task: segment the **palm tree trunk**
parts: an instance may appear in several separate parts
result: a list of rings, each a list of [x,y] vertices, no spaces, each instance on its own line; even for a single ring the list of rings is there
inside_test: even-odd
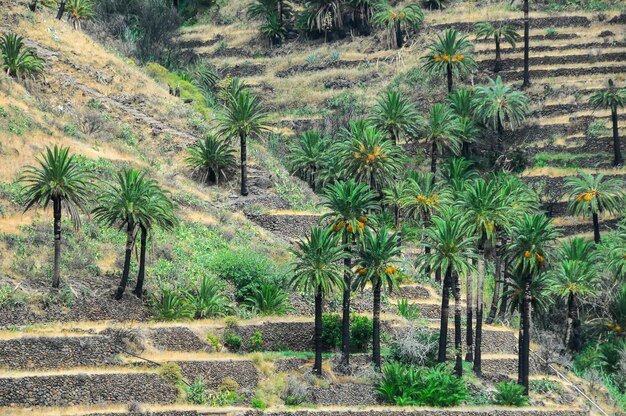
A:
[[[382,283],[380,277],[376,283],[374,288],[373,297],[373,352],[372,359],[374,364],[377,368],[381,367],[380,335],[380,320],[381,298],[381,287]]]
[[[431,173],[435,174],[437,169],[437,147],[435,142],[433,142],[431,148]]]
[[[473,300],[473,275],[471,272],[467,274],[466,289],[466,333],[466,338],[467,350],[465,360],[468,362],[473,362],[473,313],[474,309]]]
[[[350,352],[350,307],[351,285],[351,264],[352,260],[351,251],[351,246],[346,246],[345,250],[348,255],[344,260],[344,265],[345,269],[344,274],[344,285],[342,311],[342,349],[341,366],[347,374],[350,370],[350,364],[349,360]],[[347,245],[348,243],[348,237],[347,232],[344,231],[342,244]]]
[[[495,42],[495,59],[494,72],[497,73],[500,71],[501,67],[501,51],[500,40],[499,36],[494,36]]]
[[[403,43],[402,31],[400,25],[400,23],[396,21],[394,25],[394,34],[396,41],[396,46],[394,46],[398,49],[402,47]]]
[[[529,395],[529,365],[531,314],[531,276],[527,274],[524,284],[523,304],[521,324],[520,328],[522,329],[521,346],[519,353],[519,368],[518,383],[524,387],[524,394]]]
[[[323,300],[322,293],[322,287],[323,286],[319,285],[316,292],[315,301],[315,316],[314,333],[315,355],[313,371],[319,376],[323,375],[322,374],[322,334],[323,330],[322,315]]]
[[[504,128],[500,119],[501,118],[498,118],[497,129],[497,152],[501,153],[503,150],[503,134]]]
[[[283,22],[283,5],[282,0],[278,0],[277,3],[277,15],[280,26]]]
[[[600,234],[598,213],[593,211],[592,216],[594,235],[594,243],[599,244],[601,240]]]
[[[502,297],[500,304],[498,316],[500,321],[504,321],[506,317],[506,314],[508,306],[508,297],[505,293],[507,292],[508,288],[508,280],[509,260],[505,259],[503,274]]]
[[[247,171],[247,139],[245,133],[240,133],[240,141],[241,163],[241,196],[248,196]]]
[[[530,86],[529,69],[529,30],[530,26],[529,11],[529,0],[524,0],[523,8],[524,16],[524,64],[523,81],[522,88],[526,88]]]
[[[453,76],[452,67],[450,63],[448,63],[447,66],[447,83],[448,93],[450,93],[452,92],[453,84]]]
[[[58,12],[56,18],[59,20],[61,20],[63,15],[65,11],[66,4],[65,0],[62,0],[59,6]]]
[[[316,189],[315,180],[316,171],[316,167],[314,164],[311,169],[309,185],[314,193]]]
[[[134,225],[132,221],[129,221],[127,228],[127,237],[125,249],[125,257],[123,269],[122,277],[115,296],[115,299],[120,300],[122,297],[128,282],[130,268],[130,264],[134,239]]]
[[[572,349],[572,341],[573,325],[575,317],[575,296],[573,292],[570,292],[568,296],[568,303],[567,301],[568,312],[565,337],[564,342],[566,348]]]
[[[135,288],[133,292],[140,300],[143,295],[143,287],[145,275],[146,252],[147,240],[147,229],[143,226],[141,226],[140,249],[140,258],[138,275],[136,284]]]
[[[38,0],[34,0],[28,5],[30,6],[28,6],[31,11],[34,12],[36,11],[37,1]]]
[[[618,122],[617,109],[614,105],[611,109],[611,113],[613,134],[614,161],[612,165],[617,166],[622,165],[624,162],[621,151],[621,147],[618,128]]]
[[[438,356],[438,362],[442,363],[446,361],[446,352],[448,328],[449,312],[450,284],[451,286],[451,273],[452,269],[448,265],[445,275],[443,286],[440,321],[440,330]]]
[[[502,284],[501,273],[502,275],[502,268],[501,247],[497,246],[494,252],[495,258],[495,267],[494,286],[494,290],[491,304],[489,314],[486,320],[486,324],[491,325],[494,321],[497,313],[498,305],[500,297],[500,291]]]
[[[461,290],[459,276],[455,270],[454,275],[454,288],[455,310],[455,355],[456,359],[455,364],[455,372],[458,378],[462,377],[463,370],[462,365],[462,341],[461,334],[462,330],[461,323]],[[471,321],[469,321],[468,326],[471,326]]]
[[[53,196],[53,224],[54,246],[54,262],[53,279],[52,288],[59,288],[60,284],[60,272],[61,250],[61,198],[60,196]]]
[[[476,308],[476,330],[475,349],[473,371],[478,374],[481,374],[481,370],[482,350],[481,352],[482,334],[483,308],[484,272],[485,274],[485,255],[484,250],[479,250],[477,287]],[[467,324],[471,326],[471,323]]]

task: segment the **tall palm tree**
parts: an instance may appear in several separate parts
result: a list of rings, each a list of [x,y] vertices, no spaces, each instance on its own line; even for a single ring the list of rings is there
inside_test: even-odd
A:
[[[428,54],[421,58],[423,68],[431,73],[446,76],[448,93],[451,93],[453,89],[453,78],[470,74],[478,67],[472,56],[473,46],[466,36],[454,29],[448,29],[442,34],[438,34],[436,40],[430,45]]]
[[[476,236],[472,234],[472,225],[457,209],[450,207],[445,207],[432,217],[432,226],[425,230],[425,239],[423,244],[431,249],[431,253],[424,253],[418,257],[417,262],[418,266],[425,267],[439,268],[445,272],[442,296],[438,361],[445,362],[448,324],[450,288],[454,285],[455,293],[455,330],[456,372],[459,377],[462,373],[461,317],[460,286],[457,276],[464,276],[471,272],[472,268],[471,259],[475,257],[474,250],[476,242]],[[452,282],[452,276],[456,273],[455,282]]]
[[[352,260],[351,250],[356,240],[363,232],[370,222],[367,216],[370,212],[379,209],[376,200],[377,194],[371,191],[367,185],[362,183],[358,184],[353,180],[329,185],[322,196],[322,201],[320,205],[330,211],[321,217],[321,221],[329,220],[331,228],[341,236],[345,253],[344,262],[344,277],[342,315],[342,365],[345,370],[349,370],[350,338],[350,300],[352,280],[351,264]]]
[[[106,188],[97,199],[97,205],[92,211],[97,219],[108,226],[118,225],[120,229],[125,229],[126,233],[125,256],[122,277],[115,296],[118,300],[122,298],[128,282],[132,250],[135,242],[138,227],[144,222],[145,223],[150,203],[150,199],[158,189],[158,184],[153,180],[147,179],[145,173],[139,170],[127,168],[117,173],[115,183],[107,184]]]
[[[594,236],[594,240],[596,244],[600,243],[599,213],[603,212],[612,215],[618,214],[624,205],[624,192],[626,185],[623,180],[617,178],[605,179],[604,174],[593,175],[580,170],[577,176],[565,178],[565,186],[570,197],[570,200],[567,208],[570,215],[585,217],[591,215],[593,224]]]
[[[512,261],[515,273],[522,285],[520,293],[521,299],[521,319],[519,339],[520,343],[518,363],[519,368],[518,383],[523,386],[527,396],[529,389],[529,358],[531,319],[531,308],[532,294],[531,289],[534,278],[541,273],[549,260],[550,250],[559,235],[550,219],[543,214],[531,214],[525,213],[510,227],[511,242],[508,247],[508,255]]]
[[[387,132],[389,138],[394,145],[397,144],[401,134],[405,134],[414,129],[419,122],[420,117],[414,105],[407,99],[402,97],[399,92],[392,91],[388,91],[384,96],[378,99],[376,104],[372,109],[372,114],[369,119],[372,125],[381,130]]]
[[[343,287],[342,275],[344,269],[340,262],[347,257],[344,245],[339,245],[339,236],[333,233],[330,228],[313,227],[307,236],[296,243],[297,248],[294,252],[296,259],[293,264],[294,270],[294,275],[291,281],[291,285],[315,295],[315,327],[314,334],[315,354],[314,371],[317,375],[322,376],[322,315],[323,299],[336,289]]]
[[[496,181],[489,181],[479,178],[467,184],[465,192],[459,201],[459,205],[472,227],[472,231],[476,237],[476,249],[478,256],[477,290],[476,305],[476,339],[474,356],[468,351],[467,360],[473,358],[474,370],[477,374],[481,374],[481,366],[482,354],[481,349],[483,314],[484,304],[483,300],[485,264],[489,255],[495,244],[496,237],[495,228],[496,222],[502,222],[506,215],[500,201],[501,195]],[[471,298],[470,294],[473,284],[468,277],[467,289],[468,293],[468,304]],[[472,318],[471,313],[471,308],[468,308],[468,327],[471,327]],[[468,329],[468,344],[471,343],[471,335]]]
[[[451,111],[442,104],[436,103],[431,108],[429,116],[421,131],[422,136],[431,148],[431,172],[434,174],[437,170],[437,159],[439,154],[443,154],[444,150],[448,150],[455,155],[460,155],[462,139],[460,135],[459,126],[455,116]]]
[[[188,148],[189,157],[185,158],[185,163],[195,171],[199,172],[201,182],[213,182],[218,186],[220,176],[227,178],[227,174],[236,164],[235,151],[228,142],[213,135],[207,134],[204,139],[200,139],[195,146]]]
[[[380,192],[385,186],[393,181],[397,175],[401,156],[399,148],[386,138],[381,131],[365,122],[351,122],[349,127],[342,132],[346,139],[343,143],[342,151],[344,167],[347,177],[353,178],[358,181],[369,185],[371,189]]]
[[[295,145],[290,148],[291,153],[288,156],[290,160],[293,172],[299,175],[302,179],[307,180],[313,191],[315,191],[318,180],[317,176],[318,170],[326,157],[329,144],[329,141],[325,138],[318,131],[309,130],[300,135]]]
[[[418,30],[421,26],[424,19],[424,15],[420,7],[416,4],[392,7],[387,1],[381,1],[377,6],[372,18],[372,22],[375,26],[387,28],[388,46],[393,49],[398,49],[403,46],[404,34],[407,30]]]
[[[373,232],[368,229],[363,235],[362,243],[359,247],[359,258],[357,262],[357,269],[355,285],[364,289],[367,283],[371,283],[373,288],[373,364],[380,369],[381,363],[380,340],[380,325],[381,291],[383,285],[387,286],[390,293],[394,284],[394,278],[397,274],[397,270],[394,265],[401,251],[399,239],[397,234],[390,234],[384,225],[378,232]]]
[[[146,255],[147,243],[153,228],[158,227],[166,231],[172,230],[177,226],[178,221],[174,213],[174,206],[166,193],[158,186],[153,186],[148,188],[144,208],[138,213],[137,220],[140,233],[140,246],[139,267],[135,289],[132,291],[136,296],[141,299],[143,295],[143,288],[145,276]]]
[[[525,120],[529,111],[528,98],[526,94],[520,91],[513,90],[512,87],[504,85],[500,76],[498,76],[495,81],[489,78],[488,85],[483,85],[476,87],[475,98],[475,109],[477,117],[484,123],[492,126],[496,131],[498,135],[498,150],[502,150],[503,133],[507,123],[512,131]]]
[[[623,109],[626,104],[626,88],[616,88],[613,81],[610,78],[608,89],[598,91],[591,95],[589,99],[589,104],[596,108],[611,109],[611,115],[613,134],[613,144],[614,156],[613,165],[616,166],[622,165],[624,161],[621,151],[621,146],[618,127],[618,115],[617,113],[618,107]]]
[[[470,144],[476,141],[480,137],[481,132],[475,121],[473,98],[473,91],[462,88],[457,88],[446,98],[446,102],[452,112],[457,118],[457,132],[462,140],[462,151],[463,157],[469,157],[470,153]]]
[[[248,196],[247,171],[247,139],[251,136],[257,136],[268,129],[267,118],[267,114],[256,96],[251,94],[247,89],[241,89],[238,93],[230,96],[218,117],[219,127],[220,133],[227,137],[233,138],[238,137],[240,141],[241,179],[241,196]]]
[[[479,177],[479,173],[473,167],[473,163],[470,161],[462,157],[451,157],[446,160],[441,169],[441,175],[447,189],[451,195],[451,199],[455,200],[459,200],[462,194],[465,190],[466,183],[474,180]]]
[[[27,198],[24,205],[24,212],[33,207],[42,207],[47,208],[51,202],[53,206],[54,265],[52,286],[57,289],[60,284],[61,235],[61,217],[64,206],[76,230],[81,224],[79,211],[87,212],[86,205],[90,195],[89,189],[92,175],[84,170],[82,165],[75,160],[75,156],[69,154],[69,148],[65,147],[59,148],[56,144],[52,150],[49,146],[37,159],[39,166],[27,166],[19,177],[19,181],[25,186],[25,194]]]
[[[489,22],[480,22],[475,25],[475,32],[478,39],[482,38],[486,39],[493,38],[495,42],[495,59],[494,72],[499,72],[501,68],[501,41],[503,40],[509,43],[514,50],[516,46],[516,42],[520,40],[521,36],[516,32],[520,29],[520,24],[516,22],[501,22],[494,25]]]

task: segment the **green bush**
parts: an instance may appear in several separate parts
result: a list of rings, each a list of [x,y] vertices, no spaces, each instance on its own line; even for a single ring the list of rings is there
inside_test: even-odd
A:
[[[0,307],[14,307],[20,305],[25,304],[27,300],[26,294],[19,290],[15,289],[8,285],[0,285]]]
[[[262,400],[257,398],[253,398],[251,401],[251,406],[254,408],[262,411],[268,408],[268,404],[266,403]]]
[[[407,299],[403,298],[398,301],[397,306],[398,314],[404,318],[408,320],[414,320],[418,318],[420,314],[420,310],[417,304],[413,304],[409,303]]]
[[[248,350],[255,352],[260,352],[264,350],[263,338],[261,332],[257,331],[256,331],[252,337],[248,340]]]
[[[252,288],[252,294],[245,299],[246,305],[256,312],[262,315],[283,315],[294,309],[289,305],[289,297],[288,295],[277,282],[266,279]]]
[[[179,385],[182,380],[182,372],[181,368],[177,363],[173,362],[167,362],[159,367],[157,371],[167,382],[175,386]]]
[[[267,279],[274,280],[276,265],[266,257],[259,253],[255,252],[247,248],[237,250],[227,249],[220,250],[216,253],[210,266],[218,275],[234,284],[237,290],[236,296],[240,301],[254,296],[254,290],[257,284]]]
[[[207,403],[208,398],[207,393],[207,387],[202,379],[198,378],[191,385],[182,387],[186,395],[186,401],[189,403],[199,405]]]
[[[383,368],[383,375],[377,390],[386,401],[400,406],[421,405],[439,407],[446,407],[458,405],[468,399],[469,393],[462,378],[458,378],[444,363],[432,368],[421,368],[405,365],[398,362],[387,362]]]
[[[224,332],[223,339],[223,343],[230,351],[235,352],[239,351],[241,348],[243,343],[242,338],[235,333],[232,329],[228,328]]]
[[[219,392],[220,391],[216,392],[207,394],[206,403],[207,405],[214,407],[231,406],[243,402],[243,397],[236,392],[232,391],[225,391]]]
[[[351,318],[350,337],[351,341],[351,349],[356,352],[364,352],[368,350],[372,342],[373,336],[373,321],[366,316],[352,315]]]
[[[234,379],[230,377],[225,377],[222,381],[218,387],[218,392],[237,392],[239,389],[239,385]]]
[[[524,393],[524,387],[512,381],[503,381],[503,382],[496,384],[497,391],[494,398],[494,403],[499,405],[508,406],[515,406],[519,407],[528,405],[528,397]]]
[[[223,283],[215,277],[210,276],[206,276],[191,290],[186,290],[185,295],[189,301],[190,305],[194,308],[196,318],[208,318],[224,316],[231,312],[230,299],[223,293],[224,289]]]
[[[150,302],[153,314],[157,320],[170,320],[189,319],[193,318],[195,311],[193,307],[184,296],[177,292],[166,288],[161,288],[159,293],[151,298]]]

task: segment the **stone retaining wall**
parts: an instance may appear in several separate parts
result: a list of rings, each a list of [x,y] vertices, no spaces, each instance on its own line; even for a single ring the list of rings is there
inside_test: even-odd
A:
[[[178,390],[172,386],[157,374],[149,373],[113,373],[109,374],[86,374],[20,377],[12,378],[0,378],[0,407],[11,406],[63,406],[114,403],[129,403],[133,402],[167,404],[173,403],[177,400]]]
[[[198,378],[202,379],[210,390],[216,390],[225,378],[232,378],[237,382],[241,390],[246,391],[254,391],[259,381],[259,373],[251,360],[215,360],[213,361],[176,361],[181,368],[182,372],[184,378],[191,382]]]
[[[202,341],[194,332],[187,328],[182,326],[180,327],[171,327],[155,328],[150,331],[149,338],[154,347],[160,350],[167,351],[181,351],[190,352],[203,350],[208,347],[208,344]]]
[[[246,216],[252,221],[263,228],[283,237],[291,239],[295,239],[300,238],[309,232],[310,229],[318,223],[320,216],[312,214],[290,215],[261,214],[246,212]]]
[[[370,406],[380,404],[379,396],[372,385],[349,383],[343,383],[341,384],[331,384],[328,388],[318,387],[313,387],[309,388],[307,401],[321,406]]]
[[[103,336],[65,337],[36,337],[32,336],[0,341],[0,367],[8,369],[31,369],[64,368],[82,366],[99,366],[115,364],[115,356],[118,352],[111,340]]]
[[[540,410],[534,409],[526,410],[522,409],[514,410],[503,408],[464,409],[403,409],[397,408],[390,411],[388,407],[384,409],[360,409],[312,410],[276,411],[263,412],[255,411],[250,411],[246,412],[246,416],[264,415],[271,416],[387,416],[391,415],[406,416],[589,416],[588,410],[548,410],[550,409]]]

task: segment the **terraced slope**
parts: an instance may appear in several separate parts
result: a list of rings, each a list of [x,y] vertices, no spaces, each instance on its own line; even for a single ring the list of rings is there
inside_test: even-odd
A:
[[[238,415],[256,414],[249,406],[250,400],[266,384],[283,377],[285,373],[296,375],[306,371],[312,364],[312,357],[306,353],[312,350],[313,321],[305,315],[277,317],[241,321],[233,330],[244,339],[244,347],[255,332],[263,333],[265,353],[234,353],[223,350],[216,352],[207,341],[207,334],[220,337],[225,327],[224,321],[196,321],[188,323],[143,324],[131,322],[69,322],[0,331],[0,413],[10,415],[111,415],[115,414],[134,415],[139,409],[158,415],[180,416],[201,414]],[[307,401],[315,406],[306,410],[275,408],[267,413],[279,415],[324,415],[337,416],[345,414],[390,415],[457,415],[475,416],[489,414],[520,416],[580,416],[588,414],[579,396],[565,383],[546,373],[546,369],[537,361],[533,361],[533,378],[550,378],[562,387],[558,397],[544,397],[534,400],[534,407],[521,409],[467,407],[442,411],[434,409],[383,408],[373,388],[358,373],[367,367],[369,355],[355,354],[352,359],[356,372],[354,377],[330,377],[327,386],[308,386]],[[190,382],[201,377],[210,390],[216,390],[226,378],[235,379],[245,400],[239,408],[227,409],[209,408],[184,404],[178,391],[161,376],[158,367],[168,362],[176,362],[181,368],[184,379]],[[513,376],[517,368],[515,351],[517,340],[513,331],[507,328],[486,326],[484,334],[484,377],[495,380]],[[400,296],[409,297],[423,309],[426,320],[420,324],[436,332],[436,323],[429,324],[428,320],[437,310],[428,308],[438,302],[429,287],[411,285],[402,287],[398,294],[391,297],[390,304]],[[395,315],[390,307],[383,319],[386,330],[391,333],[406,326],[407,322]],[[356,298],[355,302],[368,303],[366,294]],[[292,350],[288,355],[279,351]],[[354,414],[355,405],[361,409]]]

